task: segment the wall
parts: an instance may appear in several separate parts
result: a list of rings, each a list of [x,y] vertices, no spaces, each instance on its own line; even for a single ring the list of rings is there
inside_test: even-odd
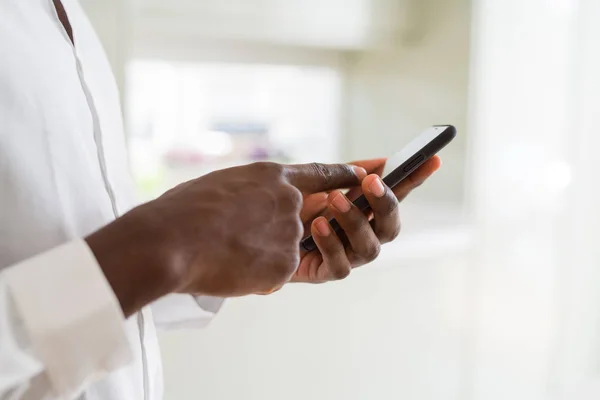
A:
[[[474,14],[472,125],[474,131],[473,146],[477,168],[473,170],[478,237],[474,286],[477,292],[470,368],[468,372],[469,399],[485,400],[506,399],[598,399],[600,386],[599,355],[598,241],[600,224],[597,153],[598,139],[597,118],[600,107],[598,68],[600,61],[598,19],[600,8],[597,0],[565,1],[531,0],[478,0]]]
[[[193,36],[200,38],[238,40],[262,43],[273,43],[283,45],[340,49],[363,48],[377,42],[386,41],[397,32],[399,19],[406,8],[413,0],[308,0],[293,2],[286,0],[265,0],[255,1],[233,0],[208,1],[170,0],[147,0],[139,3],[136,29],[141,36],[153,35],[168,36]]]
[[[200,332],[181,332],[165,334],[161,339],[165,369],[167,400],[208,399],[285,400],[328,399],[360,400],[381,399],[459,399],[463,356],[466,262],[460,256],[433,262],[420,259],[407,259],[383,262],[356,272],[345,282],[314,287],[292,286],[273,296],[230,300],[210,327]]]
[[[569,204],[572,213],[562,220],[561,229],[565,243],[563,258],[571,260],[558,288],[563,304],[558,320],[561,327],[556,353],[555,368],[550,378],[554,382],[561,399],[571,399],[588,400],[600,398],[600,323],[600,271],[599,267],[600,249],[597,242],[600,237],[600,213],[597,208],[600,203],[597,150],[600,146],[600,136],[598,132],[598,117],[600,110],[600,53],[598,42],[600,35],[600,26],[597,22],[600,15],[600,2],[593,0],[580,0],[578,10],[578,44],[573,65],[576,72],[573,77],[576,88],[573,93],[581,96],[574,101],[573,129],[568,136],[576,139],[572,156],[575,173]]]
[[[347,97],[347,118],[344,122],[347,133],[346,150],[350,159],[387,155],[400,148],[415,135],[432,124],[453,124],[458,128],[459,136],[442,154],[446,165],[434,179],[415,194],[413,200],[436,199],[453,204],[461,204],[464,198],[464,186],[467,146],[467,115],[470,33],[470,1],[460,0],[424,1],[420,24],[424,27],[419,39],[407,45],[375,51],[356,53],[350,57],[348,67],[349,81]]]

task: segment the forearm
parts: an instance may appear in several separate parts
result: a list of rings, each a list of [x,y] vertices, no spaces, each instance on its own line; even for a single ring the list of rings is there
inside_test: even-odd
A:
[[[176,290],[180,281],[177,264],[177,256],[167,242],[150,223],[129,213],[87,237],[86,241],[118,299],[125,316],[129,316],[155,300]]]

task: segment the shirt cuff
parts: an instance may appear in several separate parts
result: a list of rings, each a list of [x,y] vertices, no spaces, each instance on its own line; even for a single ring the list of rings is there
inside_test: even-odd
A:
[[[34,349],[45,366],[49,380],[57,394],[72,394],[117,368],[129,363],[133,358],[126,333],[123,314],[117,299],[87,244],[82,240],[76,240],[24,261],[5,270],[7,286]]]
[[[198,329],[207,326],[220,309],[225,299],[220,298],[203,296],[196,297],[185,294],[171,294],[160,299],[152,304],[152,312],[155,323],[163,330],[182,329]]]

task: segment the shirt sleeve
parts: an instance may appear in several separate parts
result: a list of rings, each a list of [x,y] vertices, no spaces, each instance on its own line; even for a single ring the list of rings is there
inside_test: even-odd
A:
[[[117,299],[86,243],[81,239],[66,244],[7,268],[0,273],[0,398],[19,398],[18,394],[26,391],[34,380],[38,380],[41,374],[53,393],[60,398],[69,398],[78,393],[81,389],[131,361],[132,355],[126,333],[123,315]]]
[[[198,329],[207,326],[220,309],[225,299],[215,297],[201,296],[196,297],[185,294],[171,294],[160,299],[152,304],[152,313],[157,327],[163,330],[186,329]]]

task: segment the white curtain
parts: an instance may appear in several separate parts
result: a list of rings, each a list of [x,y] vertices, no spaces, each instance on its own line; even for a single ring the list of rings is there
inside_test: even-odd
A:
[[[599,354],[600,300],[600,234],[600,167],[594,156],[600,144],[597,122],[600,100],[600,30],[596,22],[600,20],[600,2],[593,0],[480,0],[475,2],[474,15],[471,118],[473,196],[480,241],[473,268],[472,293],[472,339],[467,356],[469,361],[465,376],[465,399],[509,399],[598,398],[594,386],[600,379]]]

